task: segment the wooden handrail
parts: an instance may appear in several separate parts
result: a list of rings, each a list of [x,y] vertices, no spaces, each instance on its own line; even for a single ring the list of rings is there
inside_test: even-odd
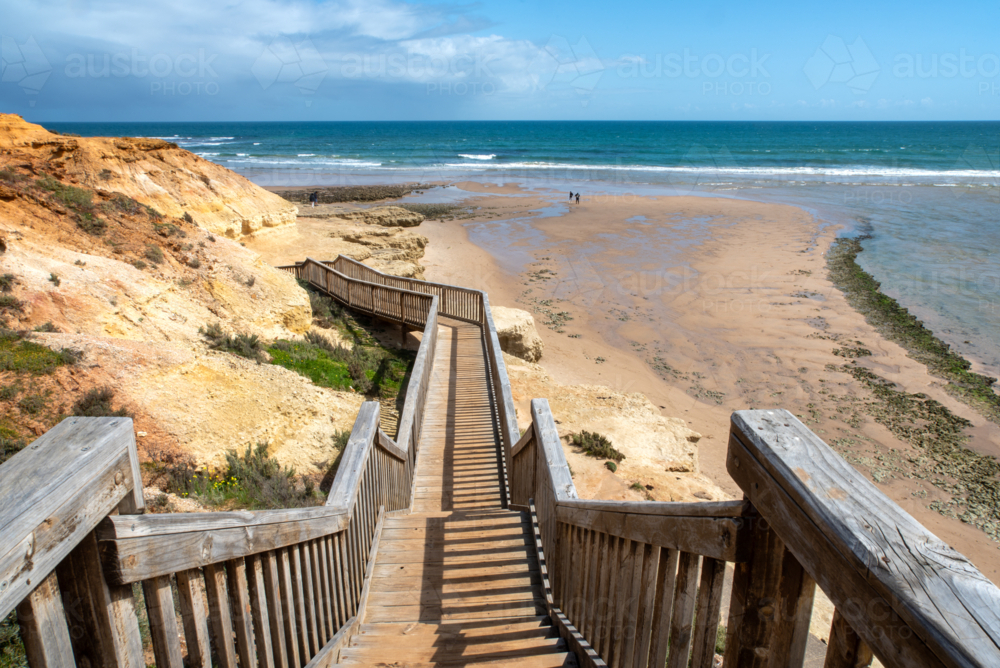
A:
[[[764,520],[802,568],[832,600],[843,618],[886,666],[1000,666],[1000,591],[968,559],[937,538],[832,450],[787,410],[754,410],[733,413],[727,468]],[[760,626],[775,626],[750,614],[741,619],[743,628],[729,629],[738,636],[731,652],[748,651],[742,639],[758,636]],[[756,559],[746,577],[756,576]]]
[[[765,657],[769,665],[802,666],[816,584],[837,605],[826,666],[864,666],[875,654],[888,668],[1000,666],[1000,591],[963,557],[927,531],[786,411],[739,411],[734,413],[727,469],[747,495],[743,501],[703,503],[640,503],[576,499],[547,402],[532,400],[532,424],[512,450],[511,487],[513,506],[529,508],[537,525],[536,536],[549,591],[550,615],[564,626],[564,638],[573,637],[590,665],[612,664],[662,666],[712,666],[716,634],[715,621],[720,614],[723,564],[736,564],[727,628],[725,666],[756,666]]]

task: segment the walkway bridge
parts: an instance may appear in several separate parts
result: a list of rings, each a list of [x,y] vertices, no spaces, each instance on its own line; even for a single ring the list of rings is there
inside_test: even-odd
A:
[[[725,627],[724,667],[801,667],[816,587],[836,604],[825,667],[868,666],[874,656],[892,668],[1000,666],[1000,592],[969,561],[936,538],[858,473],[786,410],[737,411],[732,415],[727,468],[746,496],[734,502],[681,503],[593,501],[578,499],[547,401],[534,399],[527,430],[520,432],[487,297],[483,292],[384,275],[341,256],[332,262],[307,261],[284,268],[353,309],[423,331],[395,439],[379,428],[379,403],[363,403],[325,506],[304,509],[143,515],[142,486],[130,419],[69,417],[0,467],[0,618],[15,610],[30,667],[146,667],[145,640],[159,668],[477,665],[709,668],[714,665],[718,628]],[[731,596],[723,598],[726,564],[733,564]]]

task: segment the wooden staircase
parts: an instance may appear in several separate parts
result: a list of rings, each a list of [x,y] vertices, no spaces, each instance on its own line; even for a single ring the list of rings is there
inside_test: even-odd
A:
[[[386,518],[381,535],[365,617],[349,645],[340,651],[340,664],[377,666],[498,665],[532,668],[578,665],[547,618],[529,515],[503,509],[502,468],[480,330],[476,325],[443,322],[439,332],[423,434],[424,443],[418,457],[412,513]]]

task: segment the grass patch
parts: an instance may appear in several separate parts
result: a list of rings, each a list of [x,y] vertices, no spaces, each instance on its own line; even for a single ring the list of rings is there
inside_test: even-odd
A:
[[[17,431],[4,423],[0,423],[0,466],[27,445],[27,441],[19,435]]]
[[[992,389],[997,379],[970,371],[971,363],[955,352],[898,302],[880,291],[880,283],[858,265],[856,261],[857,256],[863,249],[861,243],[868,236],[836,240],[828,254],[827,266],[830,280],[843,291],[850,305],[865,316],[866,321],[882,334],[905,348],[911,357],[926,365],[930,372],[948,381],[947,391],[979,411],[991,421],[1000,423],[1000,397]]]
[[[0,332],[0,371],[9,371],[34,375],[38,375],[50,373],[60,366],[76,363],[80,358],[80,353],[69,349],[54,350],[26,339],[22,334],[8,330]]]
[[[610,460],[619,463],[625,459],[625,454],[614,448],[612,444],[608,438],[600,434],[584,430],[579,433],[571,435],[571,440],[572,444],[581,448],[585,454],[593,457]]]
[[[169,467],[168,471],[167,490],[184,497],[193,497],[206,505],[253,509],[270,509],[315,506],[322,499],[311,479],[305,476],[298,477],[293,469],[282,467],[276,459],[268,455],[268,443],[258,443],[254,446],[248,444],[243,454],[231,449],[226,455],[226,467],[218,471],[198,470],[189,462]]]
[[[415,358],[411,352],[386,349],[377,345],[366,345],[357,339],[352,349],[333,342],[321,335],[311,332],[301,341],[281,340],[274,342],[268,350],[273,363],[293,370],[309,378],[314,384],[340,390],[351,388],[360,393],[391,399],[398,395]]]
[[[27,180],[27,176],[20,174],[9,169],[2,169],[0,172],[0,181],[8,183],[15,184]]]
[[[74,403],[72,411],[73,416],[94,417],[132,417],[131,413],[123,408],[114,409],[112,403],[116,392],[110,387],[90,389],[78,400]]]
[[[145,212],[145,207],[134,199],[122,194],[115,194],[108,202],[104,203],[103,208],[109,212],[119,212],[131,215],[136,215]]]
[[[100,236],[106,231],[107,223],[97,215],[97,208],[93,202],[93,191],[64,184],[49,175],[45,175],[35,181],[37,187],[50,193],[53,200],[76,214],[77,225],[87,233],[96,236]]]
[[[263,361],[264,346],[256,334],[238,333],[234,335],[226,334],[219,323],[215,323],[199,328],[199,333],[206,338],[211,349],[230,353],[260,362]]]

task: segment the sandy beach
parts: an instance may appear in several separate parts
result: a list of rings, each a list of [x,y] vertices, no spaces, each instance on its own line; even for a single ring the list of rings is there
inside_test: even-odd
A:
[[[562,205],[563,194],[526,191],[512,184],[461,183],[459,188],[478,195],[466,203],[477,208],[471,221],[425,221],[419,230],[431,240],[422,261],[427,279],[487,289],[493,303],[532,311],[546,348],[541,364],[562,384],[604,384],[622,392],[643,392],[667,416],[682,417],[703,436],[699,444],[701,472],[734,496],[740,493],[724,469],[730,412],[745,408],[785,408],[790,410],[930,530],[970,558],[993,582],[1000,582],[999,546],[982,530],[929,508],[934,501],[945,505],[952,497],[918,471],[910,459],[918,455],[913,445],[873,418],[877,408],[869,390],[842,367],[846,364],[866,368],[908,393],[928,396],[972,423],[968,447],[983,454],[1000,455],[1000,429],[943,391],[943,383],[866,323],[827,278],[825,254],[836,235],[836,229],[822,229],[809,213],[795,207],[719,198],[584,197],[579,205]],[[859,348],[871,354],[852,357]]]
[[[429,218],[412,231],[430,240],[419,260],[425,279],[488,290],[492,304],[530,311],[545,345],[541,365],[559,385],[597,385],[645,395],[665,417],[683,419],[698,435],[699,472],[731,498],[742,494],[724,469],[731,411],[749,408],[785,408],[793,413],[925,526],[968,557],[994,582],[1000,582],[999,544],[984,531],[998,528],[981,517],[967,515],[950,477],[930,473],[918,444],[937,435],[927,415],[943,411],[954,422],[970,422],[953,430],[970,436],[964,446],[983,455],[1000,456],[1000,428],[944,391],[945,383],[864,320],[828,278],[827,254],[839,231],[794,206],[716,197],[583,196],[580,204],[566,202],[565,193],[471,180],[456,184],[463,213],[443,220]],[[344,249],[343,233],[329,234],[327,218],[301,217],[295,234],[263,235],[247,244],[272,265],[295,261],[303,256],[332,257]],[[888,399],[874,391],[870,378],[883,379],[893,394]],[[889,410],[898,405],[908,406],[911,413]],[[378,205],[420,201],[406,198]]]

